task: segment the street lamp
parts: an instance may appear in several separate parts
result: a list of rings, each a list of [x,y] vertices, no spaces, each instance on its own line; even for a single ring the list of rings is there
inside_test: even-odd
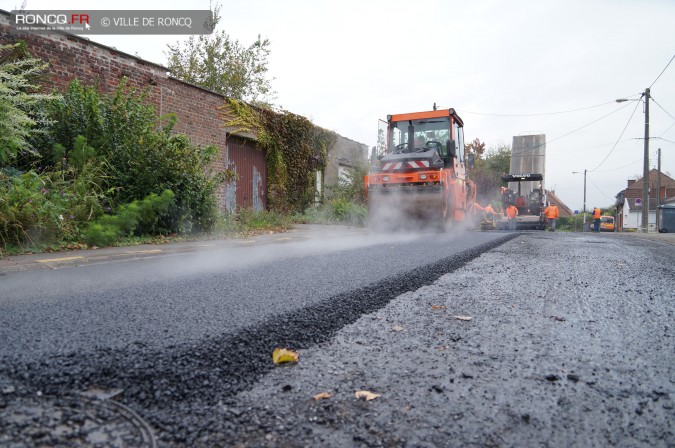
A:
[[[649,193],[649,132],[649,107],[650,89],[647,87],[641,97],[645,99],[645,126],[644,149],[643,174],[642,209],[642,232],[647,234],[648,230]],[[619,103],[629,101],[628,99],[617,99],[616,102]]]
[[[585,169],[583,173],[584,173],[584,188],[583,209],[583,226],[582,231],[584,231],[586,222],[586,180],[587,170]],[[574,174],[580,174],[580,172],[571,172]]]

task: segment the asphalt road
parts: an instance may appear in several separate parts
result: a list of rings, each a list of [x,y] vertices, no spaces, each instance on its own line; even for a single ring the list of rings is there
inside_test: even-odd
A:
[[[125,439],[121,446],[152,446],[149,433],[160,446],[675,446],[673,305],[674,247],[653,241],[594,234],[469,232],[457,235],[372,235],[351,228],[317,240],[307,234],[271,235],[250,243],[228,243],[224,247],[164,249],[162,253],[102,255],[105,259],[15,263],[0,274],[0,360],[0,445],[32,446],[67,443],[81,447]],[[274,367],[270,353],[278,345],[300,351],[298,364]],[[357,389],[381,395],[370,402],[354,398]],[[314,394],[329,392],[332,397],[314,401]]]
[[[102,255],[95,251],[34,256],[16,264],[24,267],[0,277],[0,340],[8,342],[0,348],[0,356],[19,356],[35,358],[56,353],[82,352],[102,348],[122,348],[134,343],[149,347],[160,347],[226,335],[266,322],[322,302],[328,299],[407,272],[503,237],[498,234],[477,233],[463,239],[441,234],[409,235],[405,234],[373,235],[363,229],[313,226],[304,226],[298,233],[267,235],[240,241],[228,241],[225,246],[204,248],[194,244],[176,248],[163,246],[133,250],[119,248]],[[43,268],[35,271],[35,265]]]

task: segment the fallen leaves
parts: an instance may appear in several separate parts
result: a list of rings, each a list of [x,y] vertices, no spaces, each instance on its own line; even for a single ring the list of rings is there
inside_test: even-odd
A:
[[[440,305],[432,305],[431,308],[433,310],[439,310],[446,309],[446,306]]]
[[[396,332],[399,332],[404,330],[404,328],[403,327],[399,325],[396,325],[392,327],[392,330]]]
[[[355,392],[355,397],[358,399],[365,399],[366,401],[370,401],[375,399],[381,396],[382,395],[378,394],[368,391],[364,390],[359,390]]]
[[[313,396],[313,399],[317,401],[331,398],[333,395],[331,393],[327,392],[323,392]]]
[[[290,363],[294,363],[298,362],[298,358],[299,354],[296,352],[283,348],[278,348],[274,350],[272,357],[274,364]]]

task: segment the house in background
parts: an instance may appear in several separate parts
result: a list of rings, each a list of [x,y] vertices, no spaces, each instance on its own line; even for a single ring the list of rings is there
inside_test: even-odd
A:
[[[643,187],[644,183],[642,178],[635,180],[629,179],[626,189],[619,193],[616,200],[618,218],[617,227],[620,231],[630,229],[636,230],[641,228],[643,206],[642,201]],[[649,172],[648,181],[649,192],[648,217],[649,230],[655,231],[656,227],[657,195],[657,186],[659,174],[658,170],[653,169]],[[660,177],[660,187],[658,193],[659,204],[669,202],[675,198],[675,180],[661,172]]]
[[[328,158],[325,169],[323,173],[323,185],[329,189],[333,186],[338,185],[340,179],[347,181],[353,177],[347,173],[354,173],[355,168],[359,166],[366,166],[368,163],[368,146],[337,134],[337,137],[334,145],[328,153]],[[320,192],[324,191],[321,185],[321,178],[320,173],[317,173],[317,202],[321,197]],[[361,183],[363,179],[351,179]],[[331,192],[326,192],[329,197]]]
[[[559,210],[559,217],[570,217],[574,215],[574,212],[556,195],[554,190],[546,190],[546,202],[545,206],[551,203],[555,203]]]

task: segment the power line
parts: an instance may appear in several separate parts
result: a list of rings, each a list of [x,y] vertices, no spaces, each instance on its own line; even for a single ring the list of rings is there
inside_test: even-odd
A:
[[[572,154],[583,152],[587,152],[592,149],[606,147],[615,144],[615,142],[610,142],[596,145],[580,147],[568,149],[564,149],[564,152],[559,152],[556,150],[547,148],[547,157],[553,157],[566,156]],[[640,138],[629,138],[618,141],[620,143],[627,142],[633,140],[643,140]]]
[[[643,161],[643,158],[640,158],[626,165],[624,165],[620,167],[615,168],[606,170],[594,171],[594,173],[604,173],[616,171],[626,168],[635,164]],[[653,151],[650,155],[650,160],[654,160],[655,159],[657,155],[657,151]]]
[[[662,136],[666,134],[674,125],[675,127],[675,122],[674,122],[660,135]]]
[[[592,172],[594,171],[602,165],[607,160],[614,150],[623,136],[635,113],[640,102],[638,101],[633,111],[630,116],[628,121],[623,129],[616,142],[607,155],[596,167],[588,171]]]
[[[464,110],[457,110],[462,113],[466,113],[478,115],[490,116],[507,117],[524,117],[541,116],[561,114],[576,112],[590,109],[614,103],[614,101],[608,102],[586,107],[575,109],[553,112],[536,113],[526,114],[508,114],[490,113],[476,112]]]
[[[615,200],[616,199],[615,195],[614,197],[608,195],[598,188],[596,184],[593,181],[591,177],[588,177],[588,179],[593,186],[594,186],[597,191],[607,198],[611,200]]]
[[[642,161],[644,159],[640,158],[626,165],[616,168],[607,170],[595,171],[593,172],[596,173],[604,173],[616,171],[626,168],[635,164]]]
[[[669,116],[673,119],[675,120],[675,117],[672,115],[667,111],[657,102],[656,101],[653,97],[653,96],[650,95],[650,99]]]
[[[671,143],[675,143],[675,141],[670,141],[672,140],[665,139],[661,137],[654,137],[652,138],[657,139],[665,141]]]
[[[665,67],[655,80],[652,83],[649,88],[651,89],[651,88],[658,80],[675,58],[675,55],[673,55],[673,56]]]
[[[543,144],[546,145],[561,139],[581,130],[596,123],[609,116],[619,111],[628,106],[628,103],[611,112],[591,122],[584,125],[565,134],[555,138]],[[535,145],[535,146],[527,148],[517,152],[513,152],[513,147],[512,150],[512,156],[518,156],[522,154],[527,153],[544,145],[541,145]],[[618,142],[614,145],[618,144]]]

